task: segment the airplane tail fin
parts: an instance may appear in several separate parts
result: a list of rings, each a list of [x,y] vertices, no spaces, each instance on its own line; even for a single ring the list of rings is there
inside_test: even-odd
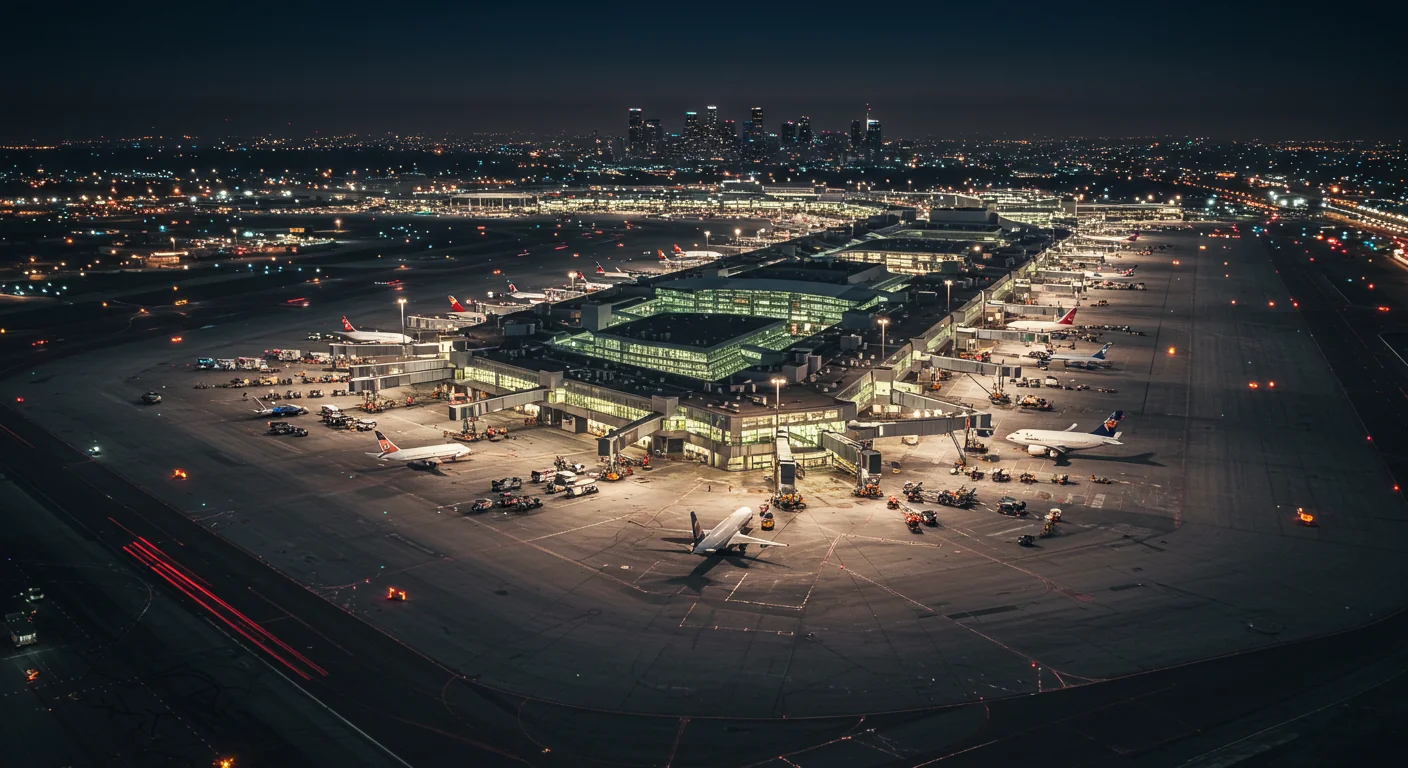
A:
[[[1077,308],[1072,308],[1056,322],[1059,324],[1064,325],[1072,325],[1076,314]]]
[[[664,251],[657,248],[657,256],[659,260],[663,261],[667,261],[668,259]]]
[[[379,431],[374,432],[382,453],[389,453],[398,451],[398,449],[392,441]]]
[[[450,302],[452,311],[459,312],[466,312],[467,310],[452,295],[448,297]]]
[[[605,272],[604,268],[599,261],[596,264],[596,268],[595,270],[596,274],[604,274]]]
[[[1100,350],[1092,355],[1093,358],[1101,360],[1105,359],[1107,351],[1113,346],[1113,342],[1108,342]]]
[[[674,252],[677,253],[682,253],[682,249],[677,245],[679,244],[674,244],[672,247]]]
[[[344,315],[341,319],[343,325],[344,331],[349,332],[354,332],[356,330]]]
[[[1124,417],[1124,413],[1121,409],[1112,413],[1101,425],[1090,433],[1104,437],[1108,437],[1117,439],[1121,433],[1114,431]]]
[[[693,541],[696,545],[705,535],[694,511],[690,511],[690,516]]]
[[[519,291],[514,284],[510,282],[508,285],[509,291],[511,293],[516,293]]]

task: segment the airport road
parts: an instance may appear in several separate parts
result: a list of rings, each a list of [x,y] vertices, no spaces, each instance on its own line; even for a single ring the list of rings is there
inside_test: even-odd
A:
[[[66,765],[207,765],[222,757],[235,757],[240,764],[383,766],[388,757],[256,657],[242,651],[228,636],[150,584],[110,550],[77,534],[9,481],[0,482],[4,506],[4,535],[0,537],[0,594],[6,598],[37,585],[44,598],[27,606],[37,612],[38,645],[0,652],[0,740],[5,746],[5,766],[12,768]],[[37,673],[33,682],[26,679],[28,669]]]
[[[279,672],[360,726],[389,751],[416,765],[512,764],[536,750],[516,733],[512,708],[507,701],[462,697],[456,702],[463,712],[475,708],[473,718],[463,719],[447,710],[441,697],[456,676],[277,573],[259,565],[257,560],[47,435],[7,408],[0,412],[0,437],[6,470],[15,481],[113,551],[141,552],[140,560],[158,577],[151,581],[167,583],[233,635],[258,648]]]

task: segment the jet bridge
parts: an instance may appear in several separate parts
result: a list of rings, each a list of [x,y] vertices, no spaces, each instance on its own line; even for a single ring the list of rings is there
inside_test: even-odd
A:
[[[882,471],[881,453],[841,433],[827,431],[821,433],[821,444],[831,461],[832,465],[844,469],[849,473],[857,476],[859,483],[863,485],[866,477],[880,475]]]
[[[794,492],[796,483],[796,463],[791,451],[789,440],[786,436],[776,438],[776,459],[774,465],[774,486],[775,492],[780,494]]]
[[[961,413],[952,415],[903,419],[895,421],[868,422],[852,421],[846,426],[862,440],[872,440],[878,438],[912,435],[921,436],[950,434],[971,429],[976,430],[980,437],[990,437],[993,432],[991,413],[981,412],[977,413]]]
[[[656,412],[651,412],[621,427],[612,430],[604,436],[597,438],[598,456],[611,458],[613,462],[615,456],[628,446],[659,431],[663,423],[663,414]]]
[[[479,418],[488,413],[511,409],[522,405],[543,402],[547,399],[549,389],[540,387],[532,389],[465,403],[453,404],[449,406],[449,416],[452,421],[461,421],[466,418]]]

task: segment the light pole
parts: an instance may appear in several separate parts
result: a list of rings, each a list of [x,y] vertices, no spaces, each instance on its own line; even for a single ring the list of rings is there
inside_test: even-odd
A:
[[[787,380],[780,377],[773,377],[770,381],[775,387],[775,408],[780,411],[780,388]]]
[[[741,239],[741,229],[736,227],[735,232],[735,241],[737,245]]]
[[[568,275],[570,280],[569,286],[569,290],[575,290],[576,271],[569,271]]]
[[[953,283],[952,279],[947,279],[943,282],[946,288],[946,303],[947,307],[946,311],[948,314],[952,314],[951,305],[951,291]]]
[[[885,358],[885,336],[887,327],[890,322],[889,318],[879,318],[877,322],[881,330],[881,353],[880,358],[882,362]]]
[[[708,251],[710,232],[708,231],[704,231],[705,241],[705,250]]]
[[[401,298],[396,300],[400,308],[401,322],[401,328],[400,332],[404,335],[405,327],[405,321],[404,309],[406,302],[406,298]]]

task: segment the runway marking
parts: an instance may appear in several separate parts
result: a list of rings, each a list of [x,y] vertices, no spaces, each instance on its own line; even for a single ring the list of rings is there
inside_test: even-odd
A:
[[[525,539],[521,540],[526,543],[538,541],[578,531],[597,526],[631,517],[633,513],[611,518],[565,530],[532,538]]]
[[[1088,506],[1095,509],[1102,508],[1106,497],[1106,494],[1101,493],[1096,495],[1091,501]]]
[[[681,621],[679,625],[680,629],[684,627],[685,623],[691,614],[695,607],[699,604],[696,602],[692,603],[690,607]]]
[[[725,599],[726,602],[732,599],[733,595],[741,585],[746,578],[747,574],[746,573],[741,576],[739,580],[729,594]]]
[[[1028,529],[1034,524],[1035,520],[1033,523],[1015,527],[992,533],[986,535],[990,537],[997,537],[1020,530]]]

